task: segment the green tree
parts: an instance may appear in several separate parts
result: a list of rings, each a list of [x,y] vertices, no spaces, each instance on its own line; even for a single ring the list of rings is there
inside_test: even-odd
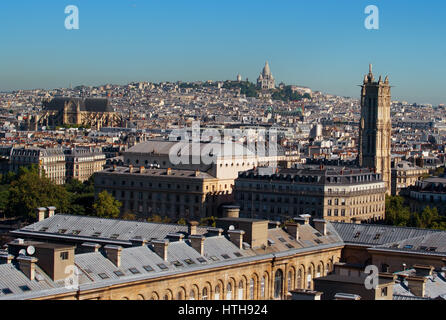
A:
[[[404,198],[399,196],[394,197],[386,197],[386,223],[390,225],[399,226],[403,227],[409,225],[411,218],[410,208],[404,205]]]
[[[152,215],[151,217],[147,219],[148,222],[157,223],[161,223],[163,222],[163,218],[161,216],[157,215]]]
[[[110,218],[115,219],[119,217],[120,211],[122,204],[118,201],[110,194],[106,191],[102,191],[98,196],[96,200],[93,205],[93,214],[98,217],[105,218]]]
[[[23,167],[19,169],[17,179],[10,184],[9,193],[9,197],[6,210],[6,215],[10,217],[21,217],[26,220],[36,219],[36,208],[41,207],[56,206],[61,212],[66,212],[69,205],[69,195],[65,188],[54,183],[43,174],[39,172],[39,168],[36,166],[32,166],[27,168]]]
[[[438,210],[437,208],[432,208],[428,206],[426,206],[423,211],[421,215],[421,228],[432,228],[435,226],[439,227],[438,226],[439,217]]]
[[[127,211],[127,212],[124,213],[121,217],[122,220],[129,221],[136,221],[137,219],[136,215],[132,213]]]
[[[5,212],[6,211],[9,199],[9,186],[7,185],[0,185],[0,213],[3,215]]]
[[[206,218],[202,218],[200,221],[200,226],[209,227],[216,227],[216,218],[214,217],[208,217]]]

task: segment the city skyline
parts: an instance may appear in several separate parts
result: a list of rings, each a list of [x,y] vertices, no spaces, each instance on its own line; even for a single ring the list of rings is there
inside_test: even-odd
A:
[[[0,54],[0,60],[4,63],[0,83],[0,91],[39,88],[56,88],[82,85],[95,86],[109,83],[120,84],[140,81],[161,82],[223,80],[235,79],[238,74],[254,83],[266,60],[278,82],[306,86],[326,93],[352,97],[359,96],[357,86],[363,80],[359,78],[370,62],[374,65],[376,74],[388,75],[394,87],[393,92],[394,99],[420,103],[442,104],[446,102],[442,94],[443,76],[441,72],[445,63],[446,45],[436,40],[446,26],[440,16],[444,5],[436,2],[427,7],[409,3],[402,4],[377,1],[373,3],[380,9],[380,30],[367,30],[364,25],[366,1],[332,3],[322,0],[311,4],[300,1],[285,1],[281,6],[262,1],[255,4],[228,2],[221,4],[198,1],[193,3],[140,1],[113,3],[106,6],[80,0],[70,3],[80,8],[80,29],[68,31],[64,27],[66,3],[55,5],[49,1],[38,2],[4,3],[0,5],[1,33],[5,49]]]

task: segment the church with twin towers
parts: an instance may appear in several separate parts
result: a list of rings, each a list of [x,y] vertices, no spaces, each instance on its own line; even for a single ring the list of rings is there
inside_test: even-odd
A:
[[[359,165],[364,168],[374,168],[376,172],[381,174],[387,188],[387,194],[390,195],[391,191],[391,136],[392,128],[390,107],[391,109],[391,89],[388,76],[383,80],[381,76],[376,80],[373,74],[372,65],[370,65],[368,74],[364,76],[364,81],[361,87],[361,118],[359,128]]]

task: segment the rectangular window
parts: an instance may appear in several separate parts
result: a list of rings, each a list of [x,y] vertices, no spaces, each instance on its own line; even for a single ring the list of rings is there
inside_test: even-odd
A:
[[[63,260],[68,260],[69,256],[69,252],[61,252],[60,254],[60,258]]]

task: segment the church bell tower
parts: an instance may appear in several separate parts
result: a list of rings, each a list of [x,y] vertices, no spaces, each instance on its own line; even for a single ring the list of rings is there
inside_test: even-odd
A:
[[[376,172],[381,174],[387,188],[387,194],[391,194],[391,131],[392,129],[390,108],[391,104],[391,87],[387,76],[383,82],[381,76],[376,82],[372,70],[372,65],[369,66],[369,74],[365,76],[361,93],[360,143],[359,158],[360,166],[366,168],[374,168]]]

